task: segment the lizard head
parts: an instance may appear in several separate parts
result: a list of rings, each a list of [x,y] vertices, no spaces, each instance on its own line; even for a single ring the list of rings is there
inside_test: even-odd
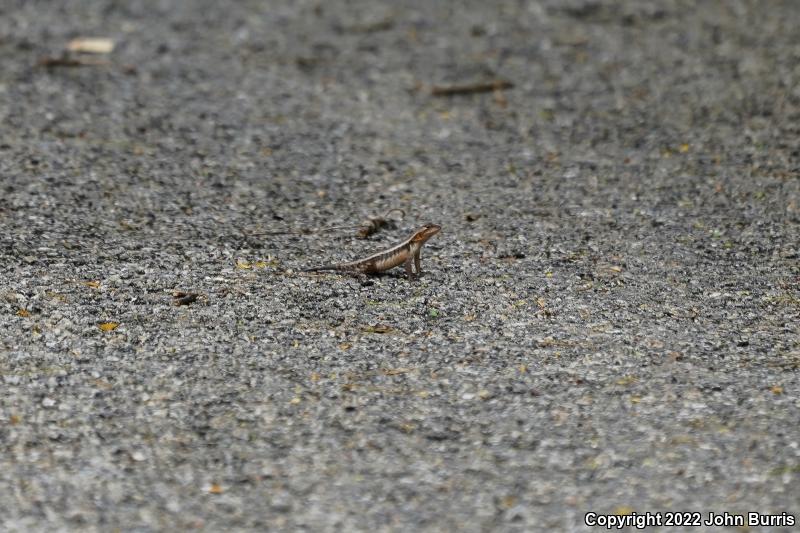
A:
[[[434,224],[430,223],[422,226],[417,229],[413,237],[412,236],[412,241],[417,242],[425,242],[441,230],[441,226]]]

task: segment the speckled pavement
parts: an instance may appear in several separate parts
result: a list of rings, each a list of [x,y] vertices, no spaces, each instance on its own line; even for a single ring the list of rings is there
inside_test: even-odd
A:
[[[650,531],[792,531],[800,516],[800,11],[795,2],[511,1],[98,1],[0,2],[0,531],[604,531],[584,521],[686,511],[738,520],[753,511],[768,527],[660,526]],[[302,273],[301,268],[359,257],[398,242],[423,221],[444,226],[423,250],[424,277],[409,283],[400,269],[374,278]],[[110,54],[61,53],[77,37],[108,37],[116,44]],[[393,209],[394,225],[360,240],[350,226]],[[435,96],[433,92],[502,81],[514,86],[482,93]],[[198,294],[189,305],[175,305],[173,291]]]

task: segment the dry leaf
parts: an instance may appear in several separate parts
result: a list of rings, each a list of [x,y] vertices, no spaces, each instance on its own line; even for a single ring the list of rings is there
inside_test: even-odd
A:
[[[67,51],[74,52],[100,54],[107,54],[113,51],[115,44],[113,40],[108,38],[75,38],[67,44]]]
[[[25,309],[19,309],[16,313],[17,316],[21,317],[26,318],[30,316],[30,313]]]
[[[783,394],[783,387],[778,385],[777,385],[770,387],[770,390],[773,394],[778,395]]]
[[[208,492],[212,494],[222,494],[223,490],[222,486],[216,483],[212,483],[208,488]]]
[[[289,403],[293,405],[297,405],[298,404],[302,401],[300,397],[294,397]]]
[[[684,358],[684,354],[680,352],[675,351],[671,351],[667,354],[672,361],[679,361],[683,359]]]
[[[250,269],[253,267],[252,266],[249,262],[241,260],[237,260],[236,264],[236,268],[243,269]]]
[[[108,382],[104,380],[100,379],[95,379],[90,382],[92,383],[99,388],[107,390],[113,388],[113,386]]]
[[[633,513],[634,511],[631,507],[622,505],[624,506],[618,506],[618,507],[614,509],[613,514],[618,515],[629,515]]]
[[[629,385],[636,382],[637,378],[636,377],[631,375],[627,375],[617,380],[615,384],[623,386]]]
[[[107,332],[112,331],[118,327],[120,323],[112,322],[106,322],[99,324],[99,328],[103,331]]]
[[[390,332],[394,330],[392,327],[384,324],[375,324],[377,325],[372,325],[362,328],[362,331],[368,333],[377,333],[381,334]]]
[[[86,286],[91,288],[98,289],[100,288],[100,282],[98,281],[83,281],[82,284]]]
[[[179,306],[184,305],[188,305],[194,302],[199,298],[199,294],[195,293],[191,293],[179,291],[173,291],[173,301],[174,305]]]
[[[513,507],[516,503],[516,499],[517,498],[512,495],[511,495],[503,497],[500,501],[500,507],[504,509],[509,509]]]
[[[46,291],[46,296],[60,302],[66,302],[67,300],[66,296],[60,293],[51,291]]]
[[[403,374],[411,371],[411,369],[409,368],[396,368],[394,369],[383,369],[382,371],[384,375],[391,376]]]

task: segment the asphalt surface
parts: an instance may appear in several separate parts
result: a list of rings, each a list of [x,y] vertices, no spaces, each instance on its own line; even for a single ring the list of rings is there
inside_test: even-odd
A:
[[[395,1],[0,2],[0,531],[585,531],[584,515],[670,512],[791,514],[800,524],[800,14],[797,2]],[[371,279],[299,272],[304,267],[357,258],[398,242],[424,221],[444,227],[423,249],[423,278],[409,283],[400,269]],[[311,233],[320,228],[355,224],[393,209],[397,223],[361,241],[352,228]],[[92,36],[114,40],[111,54],[62,53],[70,39]],[[437,96],[433,93],[501,81],[514,87],[487,92]],[[195,302],[175,306],[173,290],[199,294]],[[749,530],[793,531],[785,522]]]

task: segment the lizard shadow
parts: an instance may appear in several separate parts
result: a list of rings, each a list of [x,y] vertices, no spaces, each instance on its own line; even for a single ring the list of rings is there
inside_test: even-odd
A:
[[[409,280],[404,272],[398,271],[396,272],[386,272],[372,273],[368,275],[359,276],[362,286],[372,286],[377,279],[389,279],[406,280],[411,282],[415,282],[427,274],[423,273],[419,274],[414,274],[412,278]]]

